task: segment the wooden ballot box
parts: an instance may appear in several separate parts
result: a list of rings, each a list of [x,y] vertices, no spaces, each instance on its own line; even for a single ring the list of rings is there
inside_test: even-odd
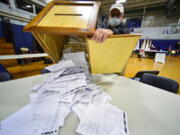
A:
[[[55,64],[60,60],[62,56],[62,52],[66,43],[66,40],[69,35],[77,35],[86,38],[87,47],[91,69],[91,73],[118,73],[122,71],[131,53],[140,37],[140,35],[133,35],[129,34],[119,35],[114,35],[108,38],[105,42],[101,43],[101,44],[91,40],[90,36],[91,37],[96,29],[96,23],[99,9],[100,5],[100,2],[94,1],[90,1],[86,2],[82,1],[52,1],[23,29],[26,31],[31,32],[36,39],[45,51],[53,61]]]

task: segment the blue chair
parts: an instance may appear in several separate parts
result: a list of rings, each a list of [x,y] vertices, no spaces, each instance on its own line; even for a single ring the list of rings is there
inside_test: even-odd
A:
[[[12,79],[13,77],[6,69],[3,65],[0,64],[0,82],[2,82],[7,81]]]
[[[52,71],[46,70],[48,69],[44,69],[40,71],[42,75],[43,74],[50,73]]]
[[[153,75],[158,75],[160,71],[154,70],[150,71],[140,71],[136,73],[136,74],[132,79],[137,81],[141,81],[140,80],[142,77],[144,73],[155,74]]]
[[[9,73],[5,72],[0,72],[0,82],[2,82],[7,81],[12,79],[11,75]]]
[[[177,92],[178,94],[179,84],[177,82],[171,79],[159,76],[154,75],[154,74],[145,73],[142,75],[142,79],[141,77],[140,82],[142,82],[148,84],[152,86],[157,87],[162,89],[176,94]]]

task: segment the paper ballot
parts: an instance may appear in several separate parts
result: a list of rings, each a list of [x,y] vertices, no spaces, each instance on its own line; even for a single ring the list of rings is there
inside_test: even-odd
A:
[[[64,61],[61,61],[57,64],[52,65],[45,68],[46,69],[52,72],[56,72],[61,70],[65,68],[72,67],[74,67],[75,66],[73,62],[71,61],[73,60],[68,60]]]
[[[77,129],[77,133],[84,135],[109,135],[113,134],[110,132],[117,133],[114,135],[127,135],[127,125],[125,125],[125,123],[124,112],[113,106],[109,104],[97,105],[89,104],[84,113],[79,125]]]
[[[41,134],[49,132],[56,133],[60,127],[64,125],[64,121],[65,117],[69,114],[69,110],[65,105],[61,104],[58,103],[58,97],[57,93],[52,95],[46,96],[37,100],[36,102],[33,102],[27,105],[17,112],[12,115],[7,119],[1,122],[1,126],[0,135],[41,135]]]
[[[63,55],[63,58],[66,60],[72,60],[74,64],[78,67],[84,68],[83,69],[84,71],[88,71],[88,65],[86,60],[85,53],[83,52],[80,52],[76,53],[68,53]]]
[[[72,60],[75,65],[78,66],[83,67],[87,67],[87,61],[86,63],[85,53],[83,52],[80,52],[76,53],[68,53],[63,55],[64,59],[67,60]]]
[[[127,121],[126,118],[127,118],[126,113],[120,110],[111,104],[107,104],[112,98],[99,86],[92,83],[90,77],[88,73],[88,68],[87,63],[85,59],[85,54],[80,52],[81,53],[72,53],[64,54],[65,60],[51,66],[45,67],[51,72],[49,76],[39,84],[30,89],[32,91],[37,93],[30,94],[30,103],[25,106],[17,112],[13,114],[6,119],[0,122],[0,135],[57,135],[61,127],[64,126],[64,122],[66,118],[70,112],[74,113],[78,118],[80,122],[77,129],[77,133],[84,135],[128,135]]]

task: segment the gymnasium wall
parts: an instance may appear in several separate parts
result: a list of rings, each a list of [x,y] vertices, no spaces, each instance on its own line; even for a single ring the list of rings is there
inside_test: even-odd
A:
[[[171,45],[172,50],[173,49],[175,49],[175,47],[178,41],[180,41],[180,33],[174,33],[176,34],[170,33],[168,35],[168,27],[145,27],[143,28],[135,28],[133,33],[141,33],[142,35],[140,42],[140,45],[143,41],[143,39],[151,39],[153,44],[156,48],[156,49],[161,50],[165,50],[166,52]]]

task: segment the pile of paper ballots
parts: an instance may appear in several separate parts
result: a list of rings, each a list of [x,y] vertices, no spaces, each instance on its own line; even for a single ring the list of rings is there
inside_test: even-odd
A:
[[[1,122],[0,129],[0,135],[57,135],[60,130],[64,125],[65,118],[71,113],[73,113],[78,117],[80,122],[75,132],[81,135],[128,135],[127,121],[127,117],[126,113],[120,110],[107,102],[111,100],[111,97],[100,87],[92,83],[91,82],[90,75],[88,72],[87,64],[84,57],[82,61],[83,54],[73,54],[69,53],[71,54],[66,55],[64,60],[62,60],[58,63],[45,68],[51,72],[48,78],[45,79],[42,83],[37,85],[30,89],[34,93],[30,95],[30,103],[6,119]],[[82,62],[79,65],[75,55],[78,55],[79,60]]]

